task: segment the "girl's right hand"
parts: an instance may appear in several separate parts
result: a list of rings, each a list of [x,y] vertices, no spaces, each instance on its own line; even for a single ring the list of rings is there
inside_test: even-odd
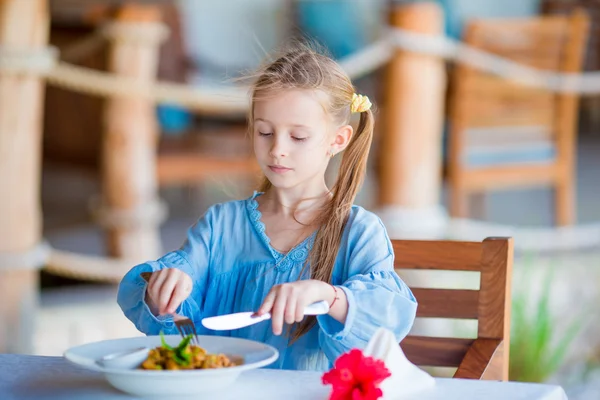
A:
[[[191,293],[193,284],[190,276],[179,269],[175,268],[166,268],[153,272],[148,282],[145,300],[154,315],[174,314],[179,306]]]

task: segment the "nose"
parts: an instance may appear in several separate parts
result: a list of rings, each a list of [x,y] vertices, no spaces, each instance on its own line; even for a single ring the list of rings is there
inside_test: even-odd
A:
[[[274,135],[272,142],[272,145],[270,151],[270,155],[275,158],[286,157],[287,155],[287,149],[283,139],[280,135]]]

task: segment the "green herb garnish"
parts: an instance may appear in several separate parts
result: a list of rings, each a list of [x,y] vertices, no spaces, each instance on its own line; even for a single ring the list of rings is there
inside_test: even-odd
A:
[[[167,344],[163,333],[162,330],[160,331],[161,345],[162,347],[168,350],[175,350],[172,347]]]
[[[172,351],[173,356],[173,360],[179,365],[184,366],[189,366],[192,360],[192,356],[191,352],[189,348],[189,344],[193,337],[191,334],[187,336],[180,342],[176,348],[174,348],[168,345],[161,330],[160,334],[161,340],[161,346],[165,349]]]

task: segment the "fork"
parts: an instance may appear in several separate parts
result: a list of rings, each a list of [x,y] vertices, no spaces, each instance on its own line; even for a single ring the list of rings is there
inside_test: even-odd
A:
[[[193,333],[192,344],[199,346],[200,344],[195,326],[192,320],[182,315],[175,313],[172,314],[175,325],[181,336],[184,338]],[[152,274],[151,272],[143,272],[139,275],[148,283]]]

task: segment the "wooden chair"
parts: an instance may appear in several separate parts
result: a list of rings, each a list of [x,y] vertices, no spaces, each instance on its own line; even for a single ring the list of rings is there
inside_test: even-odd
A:
[[[558,225],[569,225],[575,221],[576,144],[578,96],[570,94],[559,94],[518,84],[460,64],[452,72],[448,168],[450,199],[450,214],[455,217],[467,217],[469,196],[499,189],[538,186],[549,186],[555,189],[555,220]],[[574,73],[581,72],[588,33],[588,16],[583,12],[576,12],[569,16],[549,16],[527,19],[505,20],[475,20],[467,24],[463,40],[466,44],[538,69]]]
[[[401,270],[429,270],[474,271],[480,272],[480,290],[472,290],[411,288],[418,301],[417,318],[444,318],[477,320],[478,325],[477,339],[425,337],[408,335],[400,344],[408,359],[418,366],[445,367],[459,367],[453,377],[460,378],[495,380],[508,380],[511,283],[513,252],[513,240],[509,238],[488,238],[481,242],[425,241],[401,240],[392,241],[395,254],[395,267],[401,275]]]
[[[582,9],[586,11],[590,18],[589,41],[585,52],[586,58],[583,69],[586,71],[596,71],[600,70],[600,1],[596,0],[573,0],[569,1],[559,0],[542,0],[540,4],[540,13],[550,15],[561,15],[570,14],[577,9]],[[598,130],[593,128],[600,126],[600,96],[590,96],[582,99],[582,114],[587,115],[588,121],[592,126],[592,134],[599,134]]]

